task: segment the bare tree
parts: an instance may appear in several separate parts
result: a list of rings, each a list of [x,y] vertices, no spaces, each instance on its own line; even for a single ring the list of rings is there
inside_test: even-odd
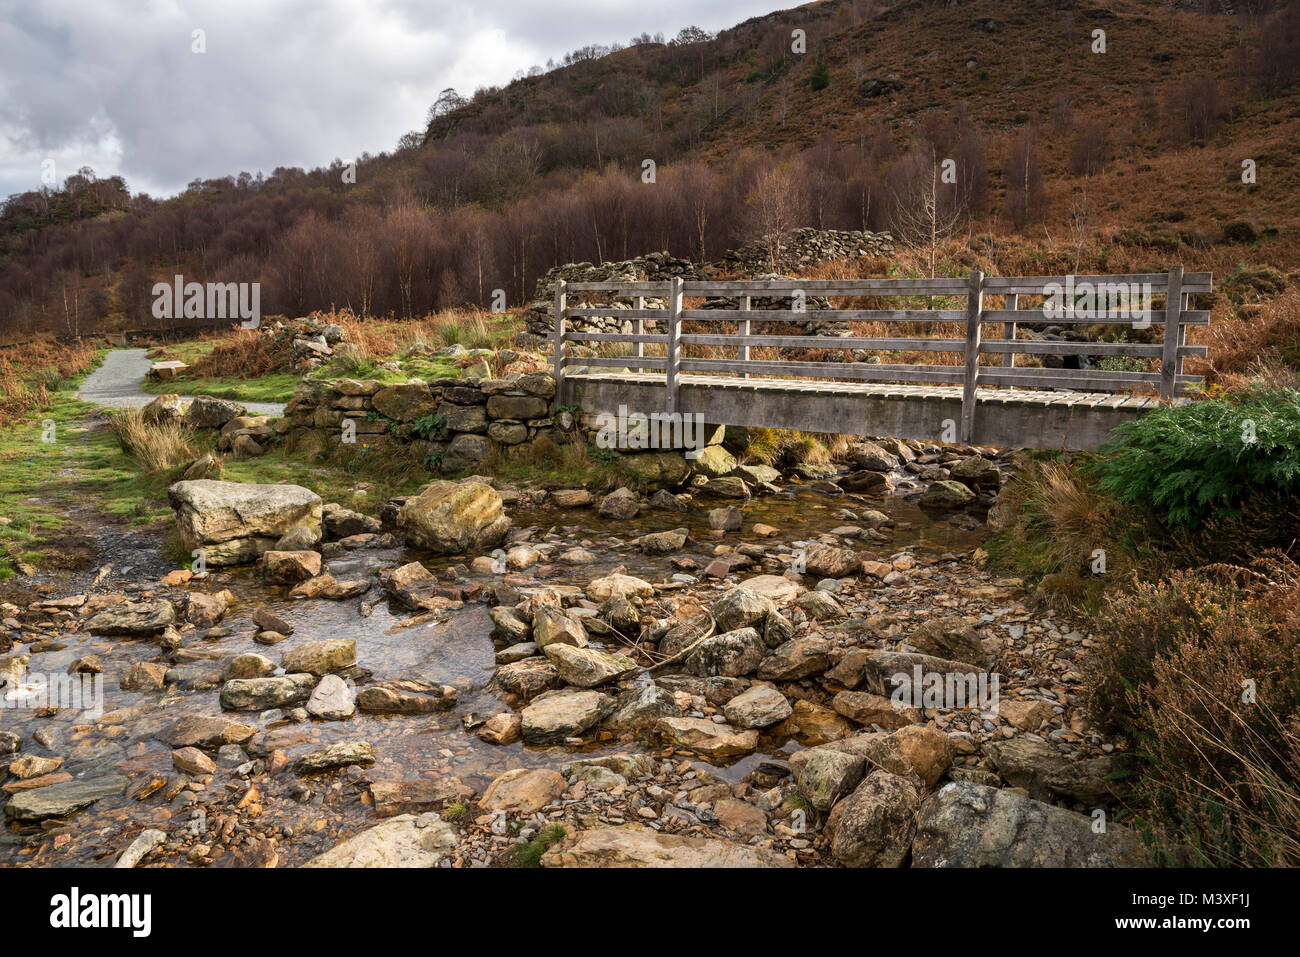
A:
[[[928,246],[930,277],[936,276],[937,245],[957,228],[965,217],[965,211],[955,191],[956,184],[941,183],[941,162],[932,146],[927,148],[915,150],[903,159],[894,172],[892,187],[893,213],[892,220],[894,231],[904,242],[917,246]]]
[[[767,254],[770,271],[780,272],[782,245],[785,237],[798,221],[803,211],[804,197],[802,182],[789,164],[780,164],[760,175],[747,196],[748,226],[758,235]]]

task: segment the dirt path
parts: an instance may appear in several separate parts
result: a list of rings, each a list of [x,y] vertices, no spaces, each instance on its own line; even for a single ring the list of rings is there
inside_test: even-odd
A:
[[[78,395],[81,400],[108,407],[142,407],[157,397],[142,390],[141,385],[152,364],[145,349],[122,349],[109,352],[102,365],[86,378]],[[279,416],[283,414],[284,404],[275,403],[241,402],[252,413]]]

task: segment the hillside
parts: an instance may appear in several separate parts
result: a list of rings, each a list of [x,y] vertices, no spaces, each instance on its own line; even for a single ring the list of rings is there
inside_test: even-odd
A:
[[[500,287],[512,308],[526,304],[540,275],[558,262],[619,260],[657,249],[706,262],[772,228],[889,229],[906,242],[934,166],[952,158],[958,181],[939,196],[940,217],[952,237],[1007,237],[1014,245],[981,240],[971,246],[992,270],[1012,268],[1007,256],[1160,267],[1174,261],[1223,273],[1242,263],[1290,272],[1297,264],[1295,196],[1300,178],[1289,152],[1300,136],[1300,14],[1294,6],[1250,17],[1144,2],[883,3],[825,0],[744,22],[712,38],[581,49],[553,69],[456,102],[393,152],[358,158],[354,184],[344,163],[195,182],[172,200],[126,195],[119,181],[78,174],[59,191],[12,196],[0,216],[0,329],[5,335],[175,325],[150,315],[152,283],[179,273],[198,281],[260,282],[262,312],[297,314],[338,305],[362,314],[412,316],[463,304],[486,306]],[[1240,181],[1245,158],[1256,161],[1257,184]],[[806,34],[806,53],[790,52],[795,29]],[[1106,53],[1091,52],[1097,29],[1106,33]],[[655,162],[654,183],[642,181],[647,158]]]

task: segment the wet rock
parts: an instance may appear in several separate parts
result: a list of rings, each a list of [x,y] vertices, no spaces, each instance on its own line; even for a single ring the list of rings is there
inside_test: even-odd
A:
[[[192,592],[185,597],[185,619],[197,628],[210,628],[219,622],[225,615],[234,596],[228,589],[214,594],[210,593]]]
[[[594,691],[577,691],[565,689],[545,692],[534,699],[521,713],[524,742],[531,744],[557,743],[568,737],[575,737],[595,726],[615,708],[614,700],[607,695]]]
[[[740,509],[729,506],[711,509],[709,513],[709,524],[712,529],[720,531],[737,531],[742,527],[744,514]]]
[[[544,854],[541,862],[543,867],[646,868],[759,868],[796,866],[794,860],[772,849],[740,844],[718,839],[665,834],[636,824],[585,831],[554,846]]]
[[[424,714],[442,712],[455,706],[456,698],[454,690],[450,687],[417,680],[396,680],[367,685],[356,694],[357,709],[367,713],[408,714]]]
[[[172,758],[174,767],[184,773],[199,777],[216,773],[216,764],[199,750],[191,746],[173,751]]]
[[[356,663],[356,639],[329,639],[308,641],[285,653],[282,660],[282,667],[289,673],[307,673],[318,676],[342,671]]]
[[[302,776],[321,773],[350,765],[373,765],[376,759],[375,749],[370,743],[363,741],[349,741],[330,745],[300,757],[293,765],[295,774]]]
[[[509,646],[496,652],[495,658],[496,664],[508,664],[537,656],[541,650],[534,642],[521,642]]]
[[[646,534],[637,539],[637,543],[644,553],[651,555],[667,554],[681,550],[686,544],[688,537],[688,528],[679,528],[674,530]]]
[[[949,480],[943,480],[932,483],[921,496],[919,502],[920,506],[941,510],[962,508],[975,499],[975,493],[961,483]]]
[[[706,638],[694,646],[684,660],[683,669],[688,673],[703,677],[719,675],[734,677],[750,674],[758,668],[766,653],[766,647],[760,635],[752,628],[743,628]]]
[[[67,674],[83,674],[87,675],[102,674],[103,670],[102,664],[98,656],[92,655],[88,655],[79,658],[73,661],[69,666],[67,670]]]
[[[379,573],[380,586],[401,605],[416,610],[439,611],[452,607],[459,607],[458,599],[451,596],[459,593],[448,588],[443,584],[419,562],[412,562],[394,569],[385,569]]]
[[[429,868],[437,865],[460,842],[456,829],[440,819],[436,813],[431,812],[417,816],[406,814],[393,817],[345,841],[328,851],[306,862],[303,866],[311,868]]]
[[[272,675],[276,669],[274,662],[264,656],[253,653],[244,653],[233,657],[227,663],[222,673],[223,680],[258,678]]]
[[[889,472],[900,467],[899,458],[875,442],[865,441],[855,446],[851,452],[850,459],[855,468],[881,472]]]
[[[513,608],[506,606],[496,606],[489,609],[488,613],[494,625],[494,635],[513,643],[525,642],[531,635],[532,631],[531,624],[523,620]]]
[[[166,841],[166,833],[157,829],[149,829],[142,832],[120,856],[114,864],[114,868],[128,869],[136,867],[147,855]]]
[[[751,496],[750,489],[743,479],[736,476],[727,476],[718,478],[710,478],[701,490],[704,494],[723,498],[748,500]]]
[[[171,602],[164,599],[156,599],[148,601],[128,602],[103,609],[91,618],[85,628],[93,634],[132,636],[136,637],[157,634],[175,622],[175,609]]]
[[[992,462],[982,456],[977,455],[965,459],[953,466],[950,473],[952,479],[972,487],[987,487],[996,488],[1000,485],[1001,473],[997,466]]]
[[[5,807],[6,817],[19,823],[35,823],[46,819],[67,817],[93,804],[102,798],[121,795],[130,781],[124,776],[115,774],[91,779],[66,781],[12,795]]]
[[[842,618],[845,614],[840,604],[829,594],[825,590],[815,589],[804,593],[795,600],[796,606],[802,610],[813,620],[820,621]]]
[[[894,487],[894,481],[890,475],[879,471],[863,470],[857,470],[849,473],[839,478],[837,484],[845,491],[861,494],[881,494],[891,491]]]
[[[382,819],[402,814],[419,814],[431,811],[438,811],[450,805],[467,803],[474,798],[476,792],[459,778],[452,776],[443,776],[432,780],[423,779],[388,781],[374,781],[370,787],[376,816]]]
[[[427,486],[417,495],[407,500],[398,511],[397,523],[412,543],[441,554],[455,554],[491,549],[503,541],[511,523],[504,514],[500,495],[488,485],[478,482],[460,482],[436,481]]]
[[[624,655],[602,652],[584,647],[574,647],[565,643],[553,642],[543,647],[546,657],[554,664],[561,679],[567,684],[587,688],[595,687],[621,678],[637,670],[637,663]]]
[[[564,490],[555,490],[550,493],[552,500],[557,507],[564,509],[589,507],[594,501],[591,492],[585,489],[568,489]]]
[[[649,498],[649,503],[652,508],[665,511],[686,511],[686,506],[679,497],[665,489],[659,489]]]
[[[260,629],[276,632],[286,636],[291,635],[294,631],[294,627],[287,621],[263,608],[257,608],[251,617],[254,622]]]
[[[868,774],[849,796],[835,805],[828,818],[825,829],[831,838],[831,852],[840,863],[849,867],[899,867],[905,862],[917,831],[917,822],[921,804],[920,795],[914,784],[904,777],[877,770]]]
[[[1006,789],[996,789],[966,781],[947,784],[923,804],[913,850],[913,867],[1131,867],[1139,863],[1139,844],[1127,829],[1111,823],[1103,833],[1093,831],[1092,817],[1038,802]]]
[[[692,461],[692,471],[707,476],[712,479],[726,476],[737,470],[737,460],[722,445],[709,445],[699,450],[696,456]]]
[[[679,717],[683,714],[672,694],[652,683],[622,693],[617,697],[615,710],[605,722],[604,726],[614,731],[648,730],[657,727],[659,720],[665,717]]]
[[[252,561],[292,530],[303,526],[318,531],[321,520],[321,500],[314,492],[296,485],[263,485],[207,480],[177,482],[168,489],[168,498],[175,512],[183,548],[188,552],[202,548],[207,565],[220,566]]]
[[[636,517],[640,508],[639,498],[636,493],[626,487],[622,487],[610,493],[602,499],[599,508],[599,514],[607,518],[618,520],[628,520]]]
[[[822,672],[830,665],[829,654],[833,644],[825,639],[807,637],[792,639],[775,649],[762,660],[758,668],[758,678],[771,681],[792,681]]]
[[[296,583],[319,575],[321,571],[321,554],[315,551],[284,551],[268,550],[261,555],[262,575],[269,581],[281,583]]]
[[[500,667],[489,683],[489,688],[508,694],[514,695],[526,701],[536,697],[546,691],[559,688],[562,682],[554,665],[544,658],[538,657],[523,660]]]
[[[316,684],[316,677],[310,674],[287,674],[281,676],[246,679],[234,679],[223,684],[219,697],[222,708],[235,711],[262,710],[300,705],[307,700]]]
[[[155,692],[162,689],[162,685],[166,684],[166,673],[169,667],[158,662],[139,662],[122,672],[122,676],[117,681],[118,686],[125,692]]]
[[[215,749],[228,744],[241,744],[252,738],[256,732],[256,728],[220,717],[191,715],[180,718],[162,737],[165,742],[176,748],[191,746],[207,749]]]
[[[477,730],[476,734],[479,739],[488,743],[500,746],[508,745],[520,740],[522,736],[522,718],[516,714],[504,712],[490,718]]]
[[[559,798],[566,789],[565,779],[556,771],[545,769],[515,769],[502,774],[491,782],[479,803],[487,811],[502,811],[526,816],[539,811]]]
[[[641,611],[625,597],[621,595],[615,595],[602,602],[597,612],[598,617],[606,622],[618,631],[628,636],[636,636],[639,630],[641,615]]]
[[[305,707],[309,714],[322,720],[345,720],[355,714],[356,706],[352,691],[346,682],[335,674],[326,674],[313,691]]]

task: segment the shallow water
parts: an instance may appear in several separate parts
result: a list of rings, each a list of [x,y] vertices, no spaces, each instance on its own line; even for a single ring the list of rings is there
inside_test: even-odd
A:
[[[441,620],[389,606],[376,586],[358,601],[287,600],[287,586],[267,586],[246,568],[214,571],[197,589],[209,592],[229,587],[237,597],[223,623],[231,633],[211,641],[187,638],[182,686],[170,686],[164,695],[121,692],[117,677],[135,663],[158,658],[157,644],[71,633],[63,649],[31,654],[32,672],[62,673],[81,655],[98,654],[103,662],[105,728],[82,724],[82,713],[66,709],[49,718],[24,709],[0,711],[3,727],[24,733],[23,753],[66,756],[65,770],[80,779],[110,774],[172,774],[171,748],[154,736],[184,714],[223,715],[217,697],[222,658],[251,651],[275,659],[307,639],[356,638],[358,664],[376,679],[417,678],[457,687],[458,705],[446,714],[416,717],[357,715],[346,721],[267,725],[256,712],[224,713],[227,717],[271,731],[292,758],[338,740],[367,740],[375,746],[379,758],[367,776],[374,781],[455,775],[480,791],[498,774],[516,767],[559,767],[579,754],[572,747],[493,746],[480,741],[462,725],[468,715],[488,717],[502,707],[486,686],[494,671],[493,629],[484,604],[470,603]],[[884,557],[905,548],[932,554],[966,551],[983,537],[982,529],[970,530],[930,515],[899,497],[833,496],[798,485],[786,493],[748,502],[743,533],[716,539],[708,526],[708,510],[729,503],[698,499],[687,512],[646,511],[632,524],[605,520],[593,509],[563,511],[549,507],[513,512],[516,527],[533,528],[536,542],[555,530],[566,544],[585,543],[600,558],[595,566],[552,566],[554,573],[538,583],[583,585],[618,565],[649,581],[662,581],[675,571],[669,559],[687,554],[705,566],[716,543],[761,542],[749,532],[755,521],[775,526],[781,534],[766,544],[812,539],[852,520],[837,513],[875,508],[896,519],[893,541],[867,547]],[[126,796],[106,798],[63,822],[0,832],[0,864],[108,864],[145,827],[175,828],[188,819],[190,810],[157,794],[140,803]],[[375,821],[373,811],[333,776],[306,782],[317,794],[330,793],[325,805],[277,800],[267,823],[294,829],[295,840],[281,844],[280,865],[299,863]],[[327,570],[340,579],[363,577],[377,569],[418,559],[435,571],[458,562],[409,550],[355,551],[327,562]],[[673,556],[644,556],[626,543],[638,534],[686,526],[694,540]],[[262,606],[294,623],[295,633],[273,649],[256,643],[249,615]],[[759,751],[717,771],[728,780],[740,780],[755,764],[798,746],[765,738]],[[35,860],[27,853],[50,828],[68,831],[73,838],[60,852]],[[582,752],[663,751],[661,742],[627,744],[612,740],[590,742]],[[32,734],[42,728],[58,728],[59,738],[47,749],[33,743]],[[314,839],[301,839],[324,815],[332,823]],[[209,787],[225,787],[233,780],[223,768]],[[293,772],[286,771],[265,786],[283,788]],[[375,602],[368,618],[358,611],[362,603]],[[488,585],[497,576],[470,576]],[[106,584],[122,586],[112,574]]]

